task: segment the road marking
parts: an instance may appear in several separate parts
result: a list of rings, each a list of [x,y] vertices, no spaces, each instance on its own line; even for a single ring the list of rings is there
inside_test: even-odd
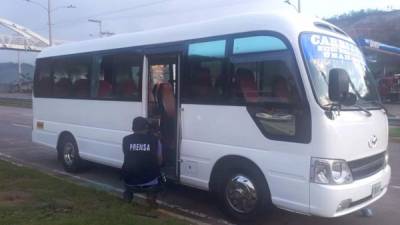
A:
[[[32,126],[30,125],[20,124],[14,123],[11,125],[18,127],[19,127],[25,128],[32,129]]]
[[[118,193],[123,193],[123,189],[115,187],[111,185],[99,182],[79,176],[70,174],[65,172],[54,169],[50,172],[46,172],[42,165],[34,163],[30,163],[23,160],[20,160],[14,157],[0,152],[0,159],[2,158],[6,161],[20,167],[24,167],[28,166],[29,167],[38,169],[48,175],[57,178],[61,178],[58,176],[56,174],[68,177],[94,185],[104,189],[105,190],[110,192],[110,191]],[[182,212],[192,216],[211,221],[215,221],[221,224],[229,225],[233,225],[233,224],[225,220],[212,217],[205,214],[184,208],[180,206],[168,203],[163,201],[157,200],[160,205],[170,209]],[[177,217],[178,219],[182,219],[194,224],[205,225],[209,224],[196,219],[181,215],[168,211],[164,210],[160,210],[160,212],[173,216]],[[143,200],[146,199],[146,196],[141,194],[135,194],[135,196]]]
[[[389,187],[396,189],[400,189],[400,186],[392,185]]]

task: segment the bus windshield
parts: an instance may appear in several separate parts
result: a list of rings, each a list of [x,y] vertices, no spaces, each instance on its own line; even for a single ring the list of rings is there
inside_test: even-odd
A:
[[[329,79],[329,73],[331,69],[342,69],[346,70],[350,78],[350,89],[349,91],[357,96],[357,100],[356,105],[368,108],[376,108],[379,100],[378,94],[374,83],[373,78],[368,69],[363,56],[357,46],[350,42],[334,37],[326,35],[310,33],[305,33],[301,35],[301,43],[304,56],[308,69],[315,95],[321,106],[326,107],[330,106],[332,103],[329,97],[328,87]],[[352,109],[352,106],[347,106],[346,109]],[[354,110],[357,107],[353,106]]]

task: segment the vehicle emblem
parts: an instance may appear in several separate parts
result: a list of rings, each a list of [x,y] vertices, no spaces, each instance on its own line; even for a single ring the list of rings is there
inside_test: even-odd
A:
[[[368,142],[369,149],[370,148],[375,148],[377,144],[378,140],[377,136],[375,135],[374,134]]]

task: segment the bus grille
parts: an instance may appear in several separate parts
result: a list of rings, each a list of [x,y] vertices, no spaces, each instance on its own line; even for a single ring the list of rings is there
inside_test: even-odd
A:
[[[352,171],[353,179],[356,180],[362,179],[373,175],[377,173],[383,169],[385,165],[385,156],[386,152],[383,152],[383,153],[365,158],[353,161],[352,161],[348,163],[351,170]]]

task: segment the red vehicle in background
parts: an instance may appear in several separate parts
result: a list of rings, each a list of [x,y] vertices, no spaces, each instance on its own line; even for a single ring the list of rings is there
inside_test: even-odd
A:
[[[400,97],[400,74],[396,74],[392,76],[385,77],[379,80],[379,91],[383,101],[388,99],[392,102],[396,102],[399,101]]]

